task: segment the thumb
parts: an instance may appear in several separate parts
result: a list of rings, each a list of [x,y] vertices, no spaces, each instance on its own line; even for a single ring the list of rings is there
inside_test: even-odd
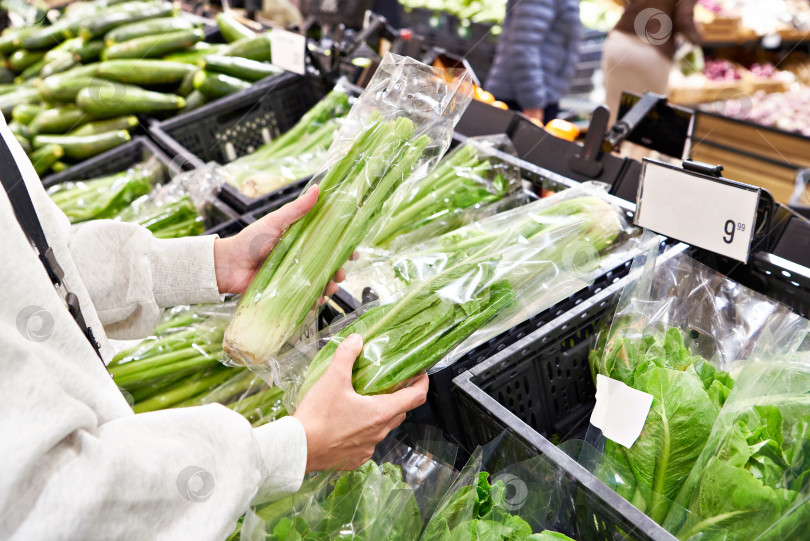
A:
[[[313,185],[309,189],[296,199],[270,214],[265,218],[270,225],[281,233],[294,223],[299,220],[304,216],[314,207],[318,200],[319,194],[319,185]]]
[[[329,367],[326,373],[345,384],[351,385],[352,373],[353,366],[363,347],[363,338],[358,334],[351,334],[338,345]]]

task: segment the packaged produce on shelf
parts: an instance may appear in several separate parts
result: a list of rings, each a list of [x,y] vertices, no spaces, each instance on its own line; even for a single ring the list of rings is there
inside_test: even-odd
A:
[[[810,516],[810,399],[810,357],[806,351],[775,356],[764,355],[743,367],[737,375],[735,385],[713,427],[707,442],[692,469],[665,523],[666,528],[682,539],[721,540],[727,541],[803,539]],[[797,343],[805,342],[809,328],[805,325]]]
[[[400,203],[390,211],[391,216],[371,242],[374,246],[386,248],[397,238],[436,221],[448,220],[454,214],[461,214],[464,209],[486,205],[503,199],[521,189],[521,182],[517,167],[489,159],[486,153],[487,149],[503,151],[515,155],[515,150],[507,136],[503,135],[468,140],[443,158],[432,173],[411,187],[400,188],[404,193],[399,195]]]
[[[419,444],[399,440],[397,435],[390,435],[379,445],[373,458],[355,470],[340,472],[324,472],[308,476],[299,490],[293,494],[267,504],[254,506],[245,516],[240,533],[240,540],[261,540],[326,539],[349,538],[360,541],[372,541],[384,539],[411,541],[418,539],[425,519],[451,484],[455,473],[451,463],[441,458],[447,454],[455,455],[446,443],[421,440]]]
[[[236,301],[220,305],[180,306],[167,310],[153,336],[116,354],[108,368],[136,413],[172,408],[220,403],[245,416],[255,427],[285,416],[286,411],[281,403],[281,391],[276,388],[271,388],[245,368],[236,368],[223,364],[225,357],[222,348],[222,338],[228,318],[235,308]]]
[[[151,231],[156,238],[175,238],[199,235],[205,231],[204,217],[208,215],[212,198],[208,192],[199,189],[187,179],[195,177],[196,173],[181,174],[167,182],[169,174],[161,161],[154,156],[121,172],[92,179],[65,182],[53,185],[46,191],[51,198],[69,218],[72,224],[97,219],[113,219],[142,225]]]
[[[350,100],[348,94],[339,85],[333,90],[301,118],[297,124],[288,131],[260,147],[253,152],[224,165],[215,167],[215,174],[221,177],[228,183],[250,197],[256,197],[269,193],[289,184],[315,174],[320,166],[341,125],[341,120],[348,113]]]
[[[763,352],[776,352],[793,341],[793,335],[805,321],[785,307],[745,288],[683,254],[659,256],[659,240],[648,238],[647,251],[635,259],[631,274],[634,278],[623,291],[608,331],[601,332],[590,358],[592,372],[618,381],[651,396],[652,402],[639,436],[629,447],[595,433],[585,440],[596,444],[597,452],[582,453],[580,462],[626,499],[657,522],[663,524],[686,480],[706,444],[736,385],[737,372],[748,363],[753,347]]]
[[[0,109],[7,120],[13,119],[13,131],[41,175],[96,155],[128,141],[132,130],[138,126],[138,119],[130,115],[166,116],[186,111],[229,93],[249,86],[259,79],[281,73],[280,69],[269,64],[269,39],[266,33],[257,34],[246,28],[236,36],[231,15],[217,17],[223,36],[234,41],[225,46],[204,43],[204,34],[198,24],[180,15],[179,8],[171,2],[134,0],[113,3],[98,1],[69,5],[53,24],[40,23],[22,28],[7,27],[0,36],[0,51],[3,61],[0,71],[0,83],[11,83],[0,96]],[[197,53],[196,57],[184,56],[190,51]],[[40,108],[35,115],[31,106]]]
[[[414,60],[388,54],[366,89],[351,109],[325,159],[325,167],[310,181],[310,185],[320,184],[320,196],[314,209],[286,231],[250,285],[225,334],[225,349],[238,363],[249,366],[266,366],[296,335],[333,275],[349,258],[361,241],[385,222],[384,203],[392,198],[398,187],[424,177],[448,147],[454,126],[470,100],[467,81],[462,77],[448,84],[436,70]]]
[[[406,384],[412,377],[437,365],[449,365],[466,352],[586,286],[594,278],[600,265],[600,251],[610,247],[623,232],[621,214],[602,198],[591,196],[567,199],[558,206],[569,210],[544,221],[543,217],[522,221],[522,228],[505,235],[489,237],[474,249],[471,242],[454,254],[438,253],[434,261],[426,257],[425,272],[411,278],[410,287],[366,305],[320,333],[315,341],[300,346],[269,364],[269,374],[261,373],[285,390],[285,403],[292,410],[325,371],[338,344],[351,333],[363,336],[365,346],[353,369],[353,386],[359,394],[379,394],[393,391]],[[592,209],[571,220],[560,219],[583,208]],[[456,244],[464,244],[457,235]]]

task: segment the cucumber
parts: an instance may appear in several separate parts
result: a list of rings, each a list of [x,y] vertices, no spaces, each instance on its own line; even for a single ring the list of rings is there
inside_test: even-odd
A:
[[[227,13],[219,13],[216,17],[216,23],[223,37],[227,43],[232,43],[245,38],[251,38],[256,36],[256,33]]]
[[[181,96],[186,97],[192,92],[194,91],[194,77],[199,69],[195,69],[187,74],[183,79],[178,89],[177,94]]]
[[[88,122],[68,133],[68,135],[91,135],[118,130],[126,130],[130,131],[134,128],[138,126],[139,122],[137,116],[122,116],[109,119]]]
[[[75,105],[71,104],[60,106],[42,111],[35,117],[31,123],[31,129],[34,134],[49,134],[64,133],[73,129],[90,120],[89,116]]]
[[[166,18],[159,18],[123,25],[107,33],[105,37],[105,44],[109,46],[143,36],[159,34],[181,30],[190,30],[195,28],[195,24],[188,19],[180,17],[168,17]]]
[[[33,138],[33,146],[37,149],[50,144],[58,145],[63,148],[65,156],[76,160],[83,160],[101,153],[127,142],[131,139],[128,131],[121,130],[85,136],[61,135],[39,135]]]
[[[32,150],[31,142],[27,139],[23,137],[16,134],[13,134],[15,138],[21,146],[25,153],[30,155],[33,149]]]
[[[49,144],[41,147],[32,152],[29,157],[38,175],[42,175],[50,169],[54,163],[64,156],[64,150],[60,145],[54,144]]]
[[[77,63],[71,54],[66,53],[63,56],[50,61],[44,65],[39,74],[43,79],[55,74],[64,72],[75,66]]]
[[[97,61],[105,47],[103,40],[98,40],[84,42],[83,46],[77,49],[74,54],[77,61],[84,63],[92,61]]]
[[[25,86],[17,85],[18,88],[12,92],[0,95],[0,111],[6,118],[10,117],[12,111],[17,105],[25,103],[35,103],[38,99],[38,94],[37,89],[29,86]]]
[[[85,88],[98,86],[111,83],[103,79],[88,77],[79,77],[72,75],[73,70],[52,76],[37,82],[37,89],[41,98],[46,101],[55,102],[75,102],[78,92]]]
[[[0,85],[12,83],[15,77],[14,73],[10,70],[4,66],[0,66]]]
[[[69,165],[64,162],[60,160],[58,160],[51,166],[51,170],[55,173],[60,173],[68,169]]]
[[[157,3],[146,3],[138,8],[114,9],[94,18],[83,25],[80,35],[83,39],[88,40],[101,36],[116,28],[127,24],[155,18],[166,17],[175,14],[177,9],[172,2],[159,2]]]
[[[105,61],[100,64],[97,75],[99,77],[123,83],[142,85],[148,85],[178,83],[186,76],[197,70],[194,66],[184,63],[150,59],[123,59]]]
[[[77,95],[76,102],[81,109],[94,116],[101,118],[106,118],[123,115],[152,113],[160,111],[181,109],[185,104],[184,98],[171,94],[149,91],[133,85],[128,85],[107,81],[106,84],[82,89]]]
[[[23,70],[19,77],[15,78],[15,82],[19,83],[37,77],[41,71],[45,66],[47,64],[44,58],[40,59],[40,60]]]
[[[94,63],[82,65],[77,66],[60,74],[66,77],[94,77],[98,70],[100,63],[95,61]]]
[[[200,66],[209,72],[221,73],[247,81],[257,81],[268,76],[280,74],[283,70],[273,65],[245,58],[230,56],[207,56],[200,62]]]
[[[103,60],[109,60],[125,58],[159,58],[187,48],[204,39],[204,34],[200,29],[176,31],[152,36],[145,36],[110,46],[103,51],[101,56]]]
[[[49,26],[45,26],[38,32],[20,37],[15,43],[19,47],[25,49],[47,49],[55,47],[70,38],[78,28],[79,24],[77,22],[67,19],[63,19]]]
[[[47,63],[67,55],[71,57],[75,50],[82,46],[84,42],[79,38],[71,38],[46,52],[44,57]]]
[[[29,125],[35,116],[45,109],[42,105],[30,104],[20,104],[14,108],[11,115],[13,120],[25,125]]]
[[[45,53],[40,51],[30,51],[23,49],[18,49],[8,59],[11,69],[18,73],[22,73],[25,69],[38,62],[44,57]]]
[[[33,137],[33,134],[28,126],[19,122],[13,120],[8,123],[9,130],[14,134],[29,140]]]
[[[198,42],[191,47],[184,51],[163,57],[164,60],[182,62],[196,65],[203,57],[211,55],[220,54],[228,47],[226,45],[218,44],[213,45],[203,42]]]
[[[197,90],[193,90],[186,99],[186,103],[184,107],[180,112],[183,113],[193,110],[206,104],[208,100],[205,95]]]
[[[230,76],[217,73],[209,73],[204,70],[200,70],[194,77],[194,87],[209,99],[213,99],[225,96],[240,90],[251,87],[250,83]]]
[[[24,27],[9,27],[5,28],[0,36],[0,53],[5,55],[9,54],[19,47],[14,43],[23,36],[29,34],[33,34],[39,31],[41,27],[33,26],[28,26]]]
[[[222,53],[227,56],[236,56],[258,61],[271,61],[271,53],[270,32],[259,34],[252,38],[244,38],[229,45],[225,49]]]

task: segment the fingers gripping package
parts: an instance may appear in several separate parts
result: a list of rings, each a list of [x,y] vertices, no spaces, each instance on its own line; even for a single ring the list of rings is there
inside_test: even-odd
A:
[[[385,219],[384,203],[393,197],[398,187],[425,176],[447,149],[455,125],[471,99],[467,78],[461,77],[448,84],[439,71],[412,59],[388,55],[347,116],[319,171],[309,183],[320,185],[320,196],[314,208],[286,231],[250,285],[225,333],[224,347],[237,363],[249,366],[264,366],[293,340],[332,277],[366,236],[373,234]]]

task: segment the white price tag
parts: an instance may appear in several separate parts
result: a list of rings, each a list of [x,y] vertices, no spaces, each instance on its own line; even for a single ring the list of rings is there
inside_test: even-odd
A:
[[[306,68],[305,60],[306,56],[306,36],[280,29],[275,29],[270,33],[271,41],[271,61],[274,65],[297,74],[304,75]]]
[[[627,448],[631,448],[640,435],[645,423],[653,401],[652,395],[632,388],[620,381],[598,374],[597,380],[596,403],[589,422],[602,430],[602,434],[607,438]]]
[[[643,166],[635,219],[636,225],[692,245],[747,263],[752,239],[756,224],[756,215],[761,188],[687,171],[664,163],[645,160]]]

